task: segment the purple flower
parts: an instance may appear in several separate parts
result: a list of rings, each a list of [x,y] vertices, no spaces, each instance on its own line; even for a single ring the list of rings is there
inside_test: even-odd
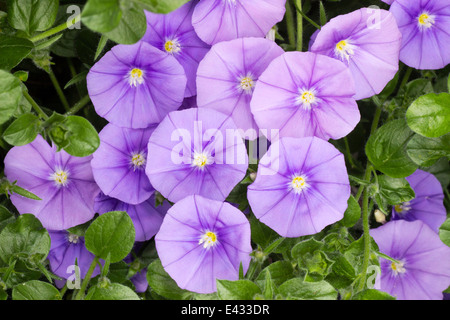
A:
[[[164,269],[173,278],[180,288],[200,293],[211,293],[216,291],[216,279],[231,280],[238,280],[240,263],[242,263],[244,274],[247,270],[251,259],[250,254],[252,250],[250,235],[250,225],[244,214],[230,204],[204,198],[200,196],[189,196],[174,205],[168,212],[158,233],[155,238],[157,251]]]
[[[193,108],[185,110],[172,112],[156,128],[149,141],[148,148],[153,151],[148,154],[146,172],[152,185],[166,198],[172,202],[176,202],[189,195],[198,194],[213,199],[223,201],[237,184],[244,178],[248,165],[248,158],[245,146],[239,132],[231,118],[217,111],[204,108]]]
[[[325,140],[342,138],[352,131],[361,118],[356,101],[353,97],[355,93],[353,79],[349,68],[342,62],[326,56],[312,53],[294,52],[287,52],[279,57],[275,58],[259,78],[251,102],[251,110],[259,128],[267,130],[279,130],[279,137],[297,137],[316,136]],[[268,137],[273,140],[274,136]]]
[[[370,231],[371,235],[379,246],[380,252],[396,260],[396,263],[386,259],[380,259],[381,277],[379,281],[380,289],[394,296],[399,300],[443,300],[443,292],[450,284],[450,249],[440,239],[438,235],[420,220],[410,222],[403,220],[396,220]]]
[[[263,38],[243,38],[219,43],[213,46],[211,50],[205,57],[200,64],[197,75],[198,96],[197,101],[199,107],[211,108],[231,116],[239,129],[241,129],[245,132],[244,136],[252,141],[258,137],[258,128],[251,113],[250,104],[254,88],[259,77],[267,67],[272,60],[284,53],[283,49],[274,42]]]
[[[443,202],[444,196],[441,184],[435,176],[430,173],[420,170],[416,170],[413,174],[406,178],[415,193],[415,197],[413,200],[394,206],[392,210],[393,219],[403,219],[408,221],[421,220],[437,233],[439,232],[439,229],[446,219],[447,212]]]
[[[135,241],[145,241],[151,239],[158,231],[165,215],[167,211],[170,207],[169,203],[165,201],[162,205],[156,207],[155,202],[155,196],[154,194],[147,200],[139,204],[135,205],[128,204],[116,199],[105,196],[102,192],[96,199],[95,207],[94,207],[97,213],[101,214],[112,211],[123,211],[127,212],[133,222],[136,233]]]
[[[347,201],[350,195],[350,185],[343,155],[331,144],[316,137],[307,137],[305,138],[284,138],[273,142],[270,148],[259,164],[256,180],[248,188],[248,200],[253,212],[258,219],[284,237],[296,237],[314,234],[321,231],[325,227],[342,219],[347,206]]]
[[[192,13],[199,0],[192,0],[187,3],[178,9],[168,14],[157,14],[146,11],[147,23],[147,31],[142,40],[149,43],[155,47],[172,56],[183,66],[187,77],[187,83],[185,96],[188,97],[196,95],[196,73],[198,65],[204,56],[209,51],[210,46],[202,41],[197,35],[192,25]]]
[[[51,147],[39,134],[33,142],[24,146],[14,147],[9,151],[4,160],[6,177],[11,181],[17,181],[17,185],[37,195],[41,200],[32,200],[16,194],[11,195],[11,200],[20,214],[29,213],[35,215],[46,229],[53,230],[64,230],[86,222],[92,219],[95,215],[94,206],[94,200],[100,190],[94,180],[90,163],[92,156],[82,158],[71,156],[64,151],[56,152],[56,146]]]
[[[265,37],[272,27],[283,19],[285,12],[285,6],[286,0],[202,0],[196,6],[193,14],[192,21],[194,28],[201,39],[207,43],[211,44],[243,37]]]
[[[184,99],[182,104],[178,110],[183,110],[193,108],[197,108],[197,96],[191,96],[193,97],[188,97]]]
[[[104,194],[130,204],[138,204],[146,200],[154,193],[154,189],[145,173],[145,166],[148,152],[147,145],[150,136],[156,127],[153,126],[146,129],[131,129],[118,127],[110,123],[104,127],[99,134],[101,143],[94,155],[91,164],[95,180]]]
[[[148,287],[147,274],[147,270],[146,268],[139,271],[130,279],[133,284],[135,287],[135,291],[138,293],[142,293],[146,291]]]
[[[409,66],[418,69],[441,69],[450,63],[450,35],[449,31],[450,25],[450,4],[449,0],[418,0],[414,1],[406,0],[395,0],[390,7],[390,12],[394,15],[398,23],[399,29],[403,36],[400,54],[400,60]]]
[[[395,18],[389,11],[369,8],[362,8],[351,13],[339,16],[331,20],[318,33],[311,48],[312,52],[326,55],[340,60],[348,65],[355,80],[356,100],[367,98],[380,93],[397,72],[399,65],[399,54],[402,36],[398,29]]]
[[[51,271],[58,276],[64,279],[71,279],[75,280],[76,270],[75,265],[79,267],[79,274],[81,279],[84,278],[95,256],[86,249],[83,237],[70,233],[67,231],[50,231],[49,233],[51,240],[51,248],[48,257]],[[94,270],[93,277],[101,273],[98,265]]]
[[[183,68],[174,57],[163,52],[145,42],[139,42],[132,45],[117,45],[108,52],[91,68],[87,77],[87,84],[90,97],[98,114],[117,126],[133,128],[145,128],[152,124],[159,123],[170,111],[177,110],[183,101],[186,82],[186,76]]]

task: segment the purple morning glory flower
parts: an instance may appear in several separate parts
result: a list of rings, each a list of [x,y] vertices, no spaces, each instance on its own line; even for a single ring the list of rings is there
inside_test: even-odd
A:
[[[193,14],[192,21],[194,28],[201,39],[205,42],[211,44],[243,37],[265,37],[274,25],[283,19],[285,12],[285,6],[286,0],[202,0],[196,6]]]
[[[102,193],[100,193],[96,200],[95,207],[94,207],[97,213],[101,214],[112,211],[123,211],[127,212],[133,222],[136,232],[135,241],[139,242],[149,240],[156,234],[159,229],[167,210],[171,207],[169,203],[165,201],[162,205],[156,207],[155,202],[155,193],[147,200],[139,204],[135,205],[128,204],[114,198],[106,196]]]
[[[145,166],[148,152],[147,145],[150,136],[155,128],[155,125],[146,129],[131,129],[118,127],[110,123],[103,128],[99,134],[101,142],[99,148],[94,152],[91,164],[95,180],[104,194],[130,204],[138,204],[146,200],[154,193],[154,189],[145,173]]]
[[[395,18],[389,11],[369,8],[362,8],[351,13],[339,16],[329,21],[320,31],[317,35],[311,48],[312,52],[326,55],[340,60],[348,65],[355,80],[356,100],[367,98],[380,93],[397,72],[399,65],[399,54],[402,36],[398,28]]]
[[[139,42],[132,45],[117,45],[104,55],[90,70],[87,76],[87,85],[90,97],[98,114],[110,122],[118,126],[133,128],[145,128],[152,124],[159,123],[170,111],[177,110],[183,101],[186,84],[186,76],[183,68],[174,57],[163,52],[145,42]]]
[[[94,200],[100,191],[94,180],[90,163],[92,156],[80,158],[69,155],[63,150],[57,153],[56,146],[51,147],[39,134],[33,142],[24,146],[14,147],[9,151],[4,160],[5,167],[4,172],[9,181],[17,181],[17,185],[37,195],[41,200],[32,200],[16,194],[11,195],[11,200],[20,214],[29,213],[35,215],[47,230],[64,230],[86,222],[92,219],[95,215],[94,206]]]
[[[70,233],[67,231],[50,231],[49,233],[51,240],[51,246],[48,258],[51,271],[58,276],[65,279],[72,278],[75,280],[75,265],[79,266],[80,278],[84,278],[95,256],[86,249],[83,237]],[[94,270],[93,277],[101,273],[98,265]]]
[[[211,293],[216,291],[216,279],[229,280],[238,280],[240,263],[242,263],[244,274],[247,270],[251,259],[250,254],[252,250],[250,235],[250,225],[244,214],[230,204],[212,200],[197,195],[189,196],[175,204],[168,212],[158,233],[155,238],[157,251],[164,269],[170,275],[180,288],[199,293]]]
[[[178,110],[183,110],[193,108],[197,108],[197,96],[191,96],[193,97],[188,97],[184,99],[182,104]]]
[[[258,219],[284,237],[296,237],[318,233],[325,227],[342,219],[347,206],[347,201],[350,195],[350,185],[343,155],[331,144],[316,137],[296,138],[290,138],[286,137],[274,142],[259,163],[256,180],[248,188],[248,200],[253,212]]]
[[[418,69],[441,69],[450,63],[450,35],[449,31],[450,25],[450,0],[418,0],[414,1],[406,0],[396,0],[391,4],[390,11],[395,17],[403,37],[400,54],[400,60],[409,66]]]
[[[142,40],[149,43],[155,47],[172,56],[183,66],[187,77],[187,83],[185,96],[188,97],[196,95],[196,74],[199,63],[211,47],[202,41],[197,35],[192,25],[192,13],[199,0],[191,0],[176,10],[168,14],[157,14],[146,11],[147,23],[147,31]]]
[[[450,286],[450,248],[444,244],[436,233],[420,220],[412,221],[399,220],[390,222],[369,232],[379,246],[380,252],[398,261],[393,262],[384,258],[380,259],[381,275],[379,281],[380,289],[394,296],[399,300],[442,300],[444,290]]]
[[[256,85],[251,102],[251,110],[259,128],[267,130],[279,130],[279,137],[297,137],[316,136],[325,140],[342,138],[352,131],[361,118],[354,96],[355,92],[353,79],[349,68],[342,62],[330,57],[313,53],[295,52],[287,52],[273,60],[260,77]],[[269,134],[268,139],[273,140],[273,136]]]
[[[148,287],[147,274],[147,269],[145,268],[135,274],[130,280],[133,284],[135,287],[135,291],[138,293],[142,293],[146,291]]]
[[[447,213],[443,202],[444,196],[441,184],[435,176],[430,173],[420,170],[416,170],[413,174],[406,178],[415,193],[415,197],[413,200],[400,204],[394,206],[392,210],[393,219],[404,219],[408,221],[420,220],[427,224],[433,230],[438,233],[441,225],[445,222]]]
[[[273,59],[283,54],[284,50],[274,42],[263,38],[242,38],[215,44],[200,64],[197,75],[197,81],[198,91],[197,102],[199,107],[211,108],[226,114],[231,115],[238,128],[244,130],[244,137],[253,140],[259,136],[258,129],[251,113],[250,104],[254,88],[259,77],[267,67]]]
[[[248,165],[248,157],[244,143],[232,119],[228,116],[212,109],[202,108],[194,108],[185,110],[172,112],[160,123],[150,138],[148,146],[149,150],[146,172],[152,185],[166,198],[172,202],[176,202],[189,195],[198,194],[213,199],[223,201],[237,184],[244,178]]]

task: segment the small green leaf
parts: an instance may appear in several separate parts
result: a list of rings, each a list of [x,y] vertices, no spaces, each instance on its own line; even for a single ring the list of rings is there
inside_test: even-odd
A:
[[[450,247],[450,218],[449,218],[442,224],[439,230],[439,234],[440,238],[446,245]]]
[[[410,158],[417,164],[421,166],[428,167],[434,164],[438,160],[443,157],[447,157],[450,158],[450,133],[437,138],[429,138],[416,134],[409,142],[407,146],[407,152]]]
[[[268,271],[271,275],[271,279],[275,286],[279,286],[280,285],[294,276],[294,270],[291,262],[283,260],[279,260],[270,264],[265,268],[261,271],[256,280],[257,283],[260,284],[265,281],[266,274]]]
[[[104,287],[98,285],[90,288],[87,295],[86,294],[85,300],[140,300],[139,296],[130,288],[124,285],[117,283],[110,283]]]
[[[409,127],[415,132],[426,137],[439,137],[450,132],[450,94],[446,93],[437,94],[431,93],[420,97],[413,102],[406,112],[406,117]]]
[[[152,12],[166,14],[175,10],[180,7],[184,4],[188,2],[188,0],[166,0],[162,1],[154,0],[136,0],[136,2],[137,2],[147,10]]]
[[[352,300],[396,300],[396,298],[392,296],[387,293],[374,289],[367,289],[357,293],[354,297],[353,295]]]
[[[255,295],[262,293],[260,288],[256,284],[249,280],[239,280],[235,281],[223,280],[216,280],[217,288],[217,294],[221,300],[252,300]]]
[[[133,223],[131,219],[126,212],[115,211],[102,214],[94,220],[86,231],[85,236],[85,244],[87,249],[101,259],[106,259],[110,253],[110,262],[114,263],[119,261],[126,257],[131,250],[133,246],[135,238],[135,231]]]
[[[65,127],[70,133],[67,138],[67,145],[63,147],[66,152],[74,156],[79,157],[85,157],[90,155],[97,150],[100,144],[98,133],[91,123],[86,119],[82,117],[78,116],[67,116],[63,123]]]
[[[29,113],[22,115],[18,118],[7,128],[3,134],[3,139],[8,143],[14,146],[21,146],[25,145],[34,141],[38,134],[40,129],[40,120],[36,115]]]
[[[19,106],[19,104],[22,98],[22,85],[20,80],[8,72],[1,70],[0,71],[0,124],[2,124],[8,120],[14,113]]]
[[[338,295],[337,291],[326,281],[310,282],[306,282],[299,278],[294,278],[287,281],[281,285],[278,289],[279,293],[286,298],[292,300],[336,300]]]
[[[382,175],[378,177],[379,187],[379,192],[381,196],[385,199],[388,204],[394,205],[412,200],[416,196],[413,190],[410,186],[408,182],[405,178],[393,178],[386,175]]]
[[[119,25],[122,16],[122,12],[119,5],[119,0],[89,0],[85,5],[82,14],[82,22],[90,29],[97,32],[104,33],[111,31]]]
[[[350,228],[354,226],[359,220],[361,217],[361,209],[358,203],[354,197],[350,196],[348,200],[348,206],[344,214],[344,218],[343,218],[342,222],[345,227]]]
[[[13,183],[9,189],[9,190],[11,193],[15,193],[27,198],[35,200],[42,200],[42,199],[25,189]]]
[[[0,50],[1,54],[0,65],[0,69],[10,70],[16,66],[25,58],[26,58],[33,48],[34,46],[32,42],[26,39],[7,35],[0,34]]]
[[[41,281],[36,280],[32,280],[18,285],[13,288],[12,295],[13,300],[60,300],[62,299],[59,291],[55,287],[48,283]]]

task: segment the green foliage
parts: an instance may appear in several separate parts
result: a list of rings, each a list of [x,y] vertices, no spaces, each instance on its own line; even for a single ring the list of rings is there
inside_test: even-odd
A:
[[[61,300],[62,298],[59,291],[55,287],[50,284],[46,282],[35,280],[30,280],[32,281],[25,282],[17,285],[13,288],[12,295],[13,300]]]

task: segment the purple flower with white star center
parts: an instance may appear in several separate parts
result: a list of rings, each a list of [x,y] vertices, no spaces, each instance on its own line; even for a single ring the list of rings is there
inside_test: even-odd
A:
[[[440,240],[439,236],[424,223],[419,220],[414,221],[396,220],[370,231],[371,235],[379,246],[380,252],[396,260],[396,262],[380,258],[381,276],[379,280],[380,290],[384,291],[400,300],[442,300],[444,290],[450,286],[450,249]]]
[[[94,207],[97,213],[101,214],[112,211],[123,211],[127,212],[133,222],[136,232],[135,241],[141,242],[151,239],[158,231],[165,215],[170,206],[170,205],[166,200],[162,205],[158,206],[155,205],[155,193],[147,200],[139,204],[135,205],[128,204],[114,198],[106,196],[102,193],[100,193],[96,200],[95,207]]]
[[[258,128],[251,113],[250,104],[254,88],[259,77],[267,67],[272,60],[284,53],[283,49],[274,42],[263,38],[243,38],[219,43],[213,46],[211,50],[205,57],[200,64],[197,75],[197,80],[198,92],[197,101],[199,108],[211,108],[226,114],[231,115],[238,128],[244,130],[244,137],[254,141],[258,136]]]
[[[94,152],[91,164],[95,180],[104,194],[130,204],[138,204],[146,200],[154,193],[154,189],[145,173],[145,168],[148,150],[147,145],[150,136],[155,128],[155,125],[146,129],[131,129],[118,127],[110,123],[103,128],[99,134],[100,140],[100,145],[96,152]]]
[[[398,23],[399,29],[403,36],[400,54],[400,60],[409,66],[418,69],[441,69],[450,63],[450,35],[449,31],[450,25],[450,0],[418,0],[414,1],[406,0],[395,0],[390,7],[390,12],[394,15]]]
[[[399,54],[402,36],[398,28],[395,18],[389,11],[369,8],[362,8],[351,13],[339,16],[331,20],[323,27],[317,35],[311,48],[312,52],[326,55],[340,60],[348,65],[355,80],[356,100],[367,98],[380,93],[397,72],[399,67]]]
[[[192,21],[194,28],[201,39],[205,42],[211,44],[243,37],[265,37],[274,25],[283,19],[285,12],[285,6],[286,0],[202,0],[196,6],[193,14]]]
[[[250,104],[256,123],[261,130],[279,130],[279,137],[297,137],[316,136],[325,140],[342,138],[352,131],[360,119],[360,113],[354,97],[355,92],[353,79],[349,68],[342,62],[330,57],[313,53],[295,52],[287,52],[273,60],[259,78]],[[268,139],[276,139],[273,137],[267,136]]]
[[[132,45],[117,45],[104,55],[90,70],[87,76],[87,85],[90,97],[97,113],[110,122],[118,126],[133,128],[145,128],[152,124],[158,123],[170,112],[178,109],[183,100],[187,80],[184,69],[174,57],[165,53],[145,42],[139,42]]]
[[[240,263],[242,264],[244,275],[247,270],[251,259],[250,254],[252,250],[250,235],[250,225],[244,214],[230,204],[197,196],[189,196],[175,204],[168,212],[158,233],[155,238],[157,251],[164,269],[175,281],[180,288],[200,293],[211,293],[216,291],[216,279],[227,280],[238,280]]]
[[[427,224],[432,229],[436,232],[439,232],[439,229],[446,219],[447,214],[446,209],[443,203],[444,195],[441,184],[437,178],[432,174],[418,169],[413,174],[406,178],[415,193],[415,198],[410,201],[396,205],[392,209],[393,220],[402,219],[409,221],[420,220]]]
[[[65,231],[50,231],[49,233],[51,240],[51,248],[48,257],[51,271],[58,276],[65,279],[71,279],[75,280],[76,270],[75,266],[79,266],[79,274],[81,279],[84,278],[95,256],[85,248],[84,237]],[[97,265],[92,276],[93,277],[101,273]]]
[[[192,13],[199,0],[192,0],[169,14],[158,14],[146,11],[147,23],[147,31],[142,40],[149,43],[155,47],[172,56],[183,66],[187,77],[187,83],[185,95],[187,97],[196,95],[196,73],[199,63],[211,47],[202,41],[197,35],[192,25]]]
[[[350,185],[343,155],[331,144],[316,137],[308,137],[304,138],[282,138],[274,142],[259,163],[256,180],[248,188],[248,200],[253,212],[258,219],[284,237],[296,237],[314,234],[319,232],[325,227],[342,219],[347,206],[347,201],[350,195]]]
[[[148,146],[149,151],[146,172],[153,187],[171,202],[176,202],[189,195],[198,194],[212,199],[224,201],[231,191],[245,176],[248,166],[248,157],[244,142],[232,119],[228,116],[212,109],[202,108],[193,108],[185,110],[172,112],[160,123],[150,138]]]
[[[32,200],[16,194],[11,195],[11,200],[20,214],[29,213],[35,215],[47,230],[64,230],[86,222],[92,219],[95,215],[94,206],[94,200],[100,191],[94,180],[90,163],[92,156],[80,158],[69,155],[63,150],[57,153],[56,146],[51,147],[39,134],[33,142],[24,146],[14,147],[9,151],[4,160],[6,177],[11,181],[17,181],[17,185],[37,195],[41,200]]]

